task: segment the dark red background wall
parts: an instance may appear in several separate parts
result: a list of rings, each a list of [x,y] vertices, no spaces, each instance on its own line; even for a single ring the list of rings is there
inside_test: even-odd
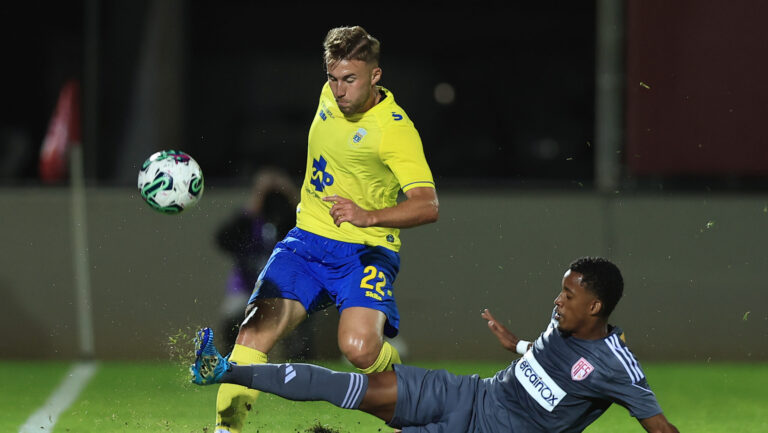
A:
[[[626,161],[629,172],[634,175],[660,175],[755,176],[768,175],[768,141],[766,131],[768,117],[768,2],[757,0],[726,1],[722,0],[645,0],[627,2],[627,74]]]

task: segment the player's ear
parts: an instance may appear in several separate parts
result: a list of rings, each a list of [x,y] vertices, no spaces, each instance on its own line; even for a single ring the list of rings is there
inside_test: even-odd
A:
[[[603,306],[602,302],[600,299],[596,298],[590,302],[589,309],[590,315],[591,315],[595,316],[600,314],[602,310]]]
[[[382,74],[382,69],[379,67],[374,67],[371,71],[371,81],[372,85],[374,85],[379,81],[380,81]]]

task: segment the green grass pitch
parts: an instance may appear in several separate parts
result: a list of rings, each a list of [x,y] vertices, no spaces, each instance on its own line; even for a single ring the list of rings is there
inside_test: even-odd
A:
[[[185,366],[169,363],[129,363],[108,362],[101,363],[97,373],[72,406],[63,412],[54,428],[54,432],[93,433],[148,432],[211,433],[216,387],[198,387],[188,383]],[[768,431],[768,393],[768,364],[645,364],[644,370],[668,418],[683,432],[719,433]],[[343,410],[323,402],[290,402],[271,395],[261,395],[249,417],[247,433],[267,432],[304,433],[318,424],[340,432],[388,432],[393,431],[376,418],[360,412]],[[52,362],[7,362],[0,362],[0,432],[16,432],[29,416],[43,404],[62,379],[69,367],[68,363]],[[591,433],[643,432],[641,426],[621,407],[615,405],[585,432]],[[443,368],[458,374],[478,373],[483,377],[489,377],[504,365],[485,363],[419,363],[424,367]],[[329,363],[325,366],[350,371],[345,365]]]

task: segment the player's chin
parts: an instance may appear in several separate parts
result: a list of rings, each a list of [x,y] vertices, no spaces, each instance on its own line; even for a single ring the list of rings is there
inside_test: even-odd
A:
[[[337,101],[337,105],[340,111],[345,115],[350,115],[355,113],[355,107],[351,102]]]

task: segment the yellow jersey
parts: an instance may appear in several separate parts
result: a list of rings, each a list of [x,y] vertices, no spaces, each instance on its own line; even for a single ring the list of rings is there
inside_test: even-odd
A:
[[[405,192],[414,187],[435,187],[432,175],[424,155],[421,139],[414,125],[402,108],[398,106],[391,92],[383,88],[379,88],[384,98],[368,111],[347,117],[339,110],[329,85],[327,82],[322,89],[318,109],[309,131],[306,172],[301,191],[301,200],[297,208],[297,227],[321,236],[345,242],[385,247],[395,251],[400,249],[399,229],[379,227],[360,228],[348,223],[343,223],[337,228],[329,212],[334,202],[323,202],[323,197],[337,195],[351,200],[365,210],[376,210],[396,206],[399,189]]]

